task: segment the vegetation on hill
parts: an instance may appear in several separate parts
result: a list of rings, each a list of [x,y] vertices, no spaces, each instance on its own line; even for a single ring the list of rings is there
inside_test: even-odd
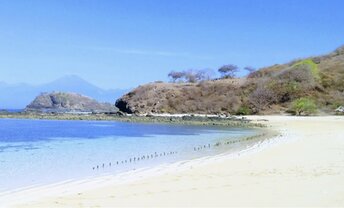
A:
[[[296,114],[305,114],[314,113],[316,107],[320,111],[329,113],[344,103],[344,46],[327,55],[314,57],[290,62],[290,63],[263,68],[256,71],[251,67],[245,67],[249,73],[248,77],[240,78],[235,78],[235,73],[239,67],[232,65],[226,65],[218,69],[223,78],[213,80],[205,79],[206,76],[200,76],[196,79],[185,79],[187,73],[173,73],[169,75],[173,80],[179,83],[152,83],[140,86],[117,100],[116,105],[120,110],[129,113],[191,113],[214,114],[238,114],[242,115],[251,114],[262,114],[281,113],[286,112],[296,106],[298,101],[311,110],[298,110]],[[176,79],[171,75],[182,76]]]

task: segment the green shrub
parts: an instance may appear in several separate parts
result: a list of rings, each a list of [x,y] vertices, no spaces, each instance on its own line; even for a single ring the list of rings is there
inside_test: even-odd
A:
[[[313,100],[312,100],[308,98],[300,98],[292,102],[290,112],[291,112],[295,115],[308,115],[316,113],[317,109],[317,107]]]
[[[252,112],[250,108],[246,106],[242,106],[237,110],[236,115],[248,115],[252,114]]]

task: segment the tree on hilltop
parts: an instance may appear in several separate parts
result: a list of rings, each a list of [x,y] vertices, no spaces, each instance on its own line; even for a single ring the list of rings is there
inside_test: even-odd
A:
[[[243,68],[245,69],[243,70],[245,70],[250,74],[256,71],[257,70],[253,67],[251,66],[247,66]]]
[[[168,77],[170,77],[172,81],[172,82],[176,82],[177,80],[182,81],[182,80],[185,76],[185,72],[183,72],[171,71],[168,75]]]
[[[229,65],[225,65],[219,68],[218,71],[221,75],[222,78],[234,78],[236,73],[238,70],[238,66],[231,64],[227,64]]]
[[[169,76],[171,80],[173,82],[179,81],[180,82],[185,82],[194,83],[206,80],[210,80],[212,75],[212,71],[209,69],[198,70],[194,70],[190,69],[190,70],[183,71],[177,72],[179,71],[172,71],[168,74],[168,78]]]

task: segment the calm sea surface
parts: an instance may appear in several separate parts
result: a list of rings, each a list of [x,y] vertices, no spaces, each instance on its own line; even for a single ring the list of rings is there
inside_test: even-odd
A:
[[[252,144],[246,141],[238,142],[217,146],[216,143],[227,143],[231,141],[240,141],[241,137],[255,135],[257,131],[252,129],[173,125],[129,123],[98,121],[66,121],[32,120],[0,119],[0,192],[29,186],[46,184],[108,174],[115,174],[134,169],[154,167],[161,164],[171,163],[179,161],[214,155],[226,152],[241,150]]]

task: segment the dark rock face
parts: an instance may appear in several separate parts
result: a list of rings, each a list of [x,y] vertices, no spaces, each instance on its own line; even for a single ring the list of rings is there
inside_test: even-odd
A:
[[[64,112],[115,112],[119,110],[116,107],[108,103],[100,103],[93,99],[79,94],[74,93],[56,92],[50,93],[43,93],[35,98],[26,108],[25,110],[28,111],[51,112],[59,112],[63,113]]]
[[[126,101],[127,100],[120,98],[122,99],[118,99],[115,104],[116,107],[122,112],[128,113],[131,114],[133,113],[133,111],[130,106]]]

